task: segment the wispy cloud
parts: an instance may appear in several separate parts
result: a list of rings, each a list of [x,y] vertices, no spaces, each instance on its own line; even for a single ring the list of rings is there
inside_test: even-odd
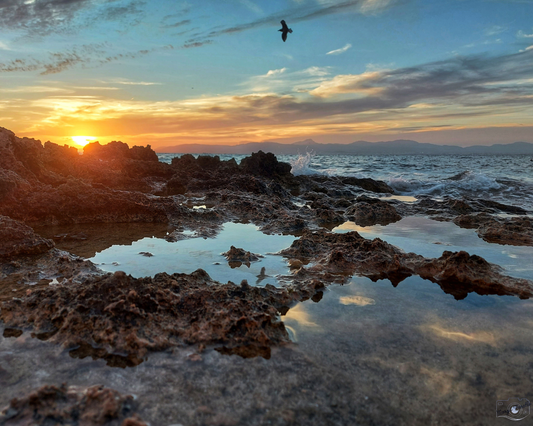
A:
[[[166,24],[162,25],[162,28],[175,28],[190,24],[192,22],[188,19],[184,20],[183,20],[169,24]]]
[[[521,30],[519,30],[517,34],[517,37],[522,38],[533,38],[533,33],[529,34]]]
[[[490,27],[489,27],[484,30],[484,34],[487,36],[494,36],[502,33],[508,30],[506,26],[498,25],[494,25]]]
[[[11,48],[4,42],[0,41],[0,50],[11,50]]]
[[[144,12],[144,1],[138,0],[115,0],[111,2],[102,2],[95,0],[6,0],[0,2],[0,26],[4,29],[21,31],[28,37],[41,37],[54,33],[75,32],[82,28],[93,25],[102,21],[115,21],[130,26],[138,23]],[[81,18],[82,13],[86,14]]]
[[[287,20],[287,23],[295,22],[299,22],[316,19],[325,16],[334,14],[350,12],[357,13],[376,13],[381,12],[393,6],[397,2],[393,0],[330,0],[326,1],[322,0],[318,3],[300,3],[296,6],[261,18],[253,21],[227,27],[213,29],[205,33],[199,34],[196,39],[190,41],[200,41],[206,39],[212,39],[219,36],[238,33],[264,26],[278,25],[281,19]]]
[[[109,52],[107,43],[84,45],[78,47],[74,47],[63,52],[49,52],[47,60],[34,58],[20,59],[16,59],[6,62],[0,64],[0,72],[12,72],[39,71],[41,75],[46,75],[59,73],[78,65],[89,66],[97,66],[116,61],[126,59],[133,59],[157,51],[173,49],[171,45],[129,52],[113,54]]]
[[[121,81],[116,81],[117,84],[127,85],[140,86],[144,86],[161,85],[162,83],[153,82],[135,81],[131,81],[119,80]]]
[[[349,43],[348,43],[343,47],[339,49],[333,50],[332,50],[326,53],[328,55],[338,55],[343,53],[350,49],[353,46]]]
[[[250,10],[257,14],[262,14],[264,13],[261,7],[260,8],[257,4],[250,0],[240,0],[240,3]]]

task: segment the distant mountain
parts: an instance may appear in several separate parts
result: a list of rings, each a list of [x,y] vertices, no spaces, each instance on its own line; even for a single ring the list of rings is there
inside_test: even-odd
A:
[[[322,144],[309,139],[290,144],[283,144],[275,142],[252,142],[235,145],[184,144],[159,148],[157,152],[164,153],[227,154],[249,154],[260,150],[280,155],[287,154],[304,154],[308,151],[318,154],[329,155],[415,155],[419,154],[434,155],[453,154],[457,155],[484,154],[522,154],[533,155],[533,143],[523,142],[517,142],[509,144],[497,144],[490,146],[471,146],[466,148],[448,145],[440,145],[425,143],[420,143],[410,140],[399,140],[380,142],[357,141],[349,144]]]

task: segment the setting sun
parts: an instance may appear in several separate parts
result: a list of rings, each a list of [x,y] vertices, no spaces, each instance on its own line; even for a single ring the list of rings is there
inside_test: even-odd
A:
[[[94,141],[98,138],[91,136],[72,136],[71,138],[77,145],[84,146],[90,142],[93,141]]]

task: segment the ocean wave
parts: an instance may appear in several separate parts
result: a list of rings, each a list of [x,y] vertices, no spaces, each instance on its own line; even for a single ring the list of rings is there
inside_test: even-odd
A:
[[[298,157],[290,160],[290,163],[292,167],[291,172],[295,176],[302,175],[323,174],[317,170],[310,167],[312,159],[316,155],[312,152],[308,152],[304,155],[298,155]]]

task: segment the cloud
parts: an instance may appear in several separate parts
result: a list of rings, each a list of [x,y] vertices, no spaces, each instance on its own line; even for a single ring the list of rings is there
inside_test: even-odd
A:
[[[135,81],[128,81],[122,80],[120,81],[116,81],[117,84],[128,85],[148,86],[157,85],[161,85],[162,83],[153,82]]]
[[[500,34],[508,30],[507,29],[505,26],[498,25],[494,25],[484,30],[484,34],[487,36],[492,36]]]
[[[261,18],[256,20],[228,27],[213,29],[206,33],[200,34],[192,41],[200,41],[204,39],[212,39],[219,36],[238,33],[264,26],[278,25],[281,19],[285,19],[289,25],[292,22],[300,22],[315,19],[324,16],[341,13],[346,13],[351,11],[355,13],[375,13],[386,10],[394,5],[397,1],[391,0],[333,0],[327,1],[321,0],[318,4],[310,3],[300,3],[296,6]]]
[[[19,86],[21,87],[9,88],[0,88],[0,92],[5,93],[65,93],[72,92],[71,90],[63,88],[47,86]]]
[[[0,41],[0,50],[11,50],[8,45],[4,42]]]
[[[162,28],[176,28],[182,26],[187,25],[191,23],[191,20],[187,19],[186,20],[182,20],[174,23],[172,24],[168,24],[162,25]]]
[[[266,77],[268,77],[284,73],[287,69],[285,68],[280,68],[282,69],[270,70],[269,70],[265,76]]]
[[[188,40],[184,45],[183,43],[182,48],[188,49],[189,48],[193,48],[200,47],[204,45],[212,44],[213,42],[213,40],[206,40],[200,41]]]
[[[130,26],[140,22],[140,18],[144,13],[143,7],[146,3],[140,0],[126,1],[116,0],[105,2],[94,0],[4,0],[0,2],[0,27],[6,30],[22,31],[26,37],[40,37],[49,35],[53,33],[77,32],[81,28],[90,27],[102,21],[117,21]],[[129,20],[132,16],[134,20]]]
[[[339,49],[333,50],[326,53],[328,55],[338,55],[343,53],[350,49],[353,46],[349,43],[343,47]]]
[[[528,34],[521,30],[519,30],[517,34],[517,37],[522,38],[533,38],[533,32],[532,34]]]
[[[63,30],[72,20],[77,12],[92,5],[92,0],[50,0],[48,1],[8,0],[0,3],[0,25],[2,28],[24,30],[29,34],[46,34],[57,31]]]
[[[253,12],[257,14],[262,14],[264,13],[262,9],[256,4],[250,0],[240,0],[240,3],[247,8]]]
[[[332,133],[346,135],[364,132],[414,132],[451,130],[472,127],[516,127],[518,123],[525,126],[533,126],[533,48],[525,52],[499,56],[475,55],[460,57],[403,68],[370,70],[360,74],[331,75],[331,68],[311,67],[296,71],[286,68],[268,70],[242,84],[239,95],[204,96],[182,100],[159,102],[113,98],[113,91],[106,92],[110,96],[79,94],[68,96],[43,92],[42,99],[20,102],[1,95],[3,109],[14,115],[16,111],[30,110],[36,115],[24,120],[30,130],[47,135],[70,132],[80,128],[99,128],[99,134],[149,136],[154,138],[167,137],[175,140],[229,142]]]
[[[59,73],[78,65],[83,65],[100,66],[112,62],[125,59],[133,59],[157,51],[173,49],[171,45],[129,52],[115,54],[109,53],[107,43],[84,45],[78,47],[74,47],[63,52],[49,52],[47,60],[33,58],[12,60],[4,63],[0,63],[0,72],[15,72],[40,71],[40,75],[46,75]]]

